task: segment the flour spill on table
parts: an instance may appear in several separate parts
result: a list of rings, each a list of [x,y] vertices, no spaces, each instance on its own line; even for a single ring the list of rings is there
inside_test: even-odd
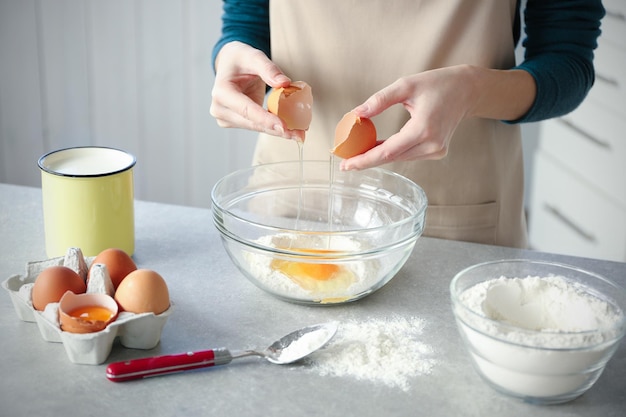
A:
[[[437,363],[434,348],[421,341],[426,323],[421,317],[393,317],[384,319],[366,319],[362,321],[353,320],[342,322],[336,335],[326,348],[315,353],[308,358],[313,370],[324,376],[350,377],[408,391],[415,377],[431,374]]]

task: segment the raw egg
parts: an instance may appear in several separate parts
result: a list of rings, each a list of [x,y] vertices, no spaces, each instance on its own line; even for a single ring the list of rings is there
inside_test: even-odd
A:
[[[124,311],[140,314],[138,313],[152,312],[157,315],[162,313],[168,309],[170,305],[169,293],[167,285],[163,277],[156,272],[148,269],[137,269],[126,276],[119,285],[115,293],[115,299]]]
[[[114,299],[108,295],[104,294],[75,294],[68,290],[62,297],[59,303],[59,318],[61,330],[72,333],[90,333],[103,330],[106,326],[116,318],[118,311],[118,306]]]
[[[39,311],[43,311],[48,303],[58,302],[66,291],[71,291],[75,293],[84,293],[86,289],[85,281],[73,270],[64,266],[50,266],[42,271],[37,277],[32,289],[32,303],[34,308]]]
[[[321,292],[338,291],[343,291],[357,279],[352,272],[343,266],[330,262],[332,260],[319,259],[323,262],[303,262],[281,259],[272,259],[271,268],[282,273],[303,288],[309,291]],[[332,250],[318,249],[297,249],[297,251],[314,254],[327,254],[331,255],[336,252]]]
[[[114,288],[117,288],[123,279],[131,272],[137,270],[137,266],[129,255],[125,251],[115,248],[108,248],[99,253],[93,261],[92,266],[98,264],[105,264]]]
[[[373,148],[376,144],[377,135],[375,126],[369,118],[362,118],[358,116],[353,112],[347,112],[337,125],[335,130],[334,147],[331,151],[334,155],[347,159],[363,153]]]
[[[285,124],[288,129],[295,130],[308,130],[312,119],[312,109],[313,99],[311,87],[306,82],[300,81],[295,81],[288,86],[273,89],[268,96],[267,103],[268,111],[278,116]]]

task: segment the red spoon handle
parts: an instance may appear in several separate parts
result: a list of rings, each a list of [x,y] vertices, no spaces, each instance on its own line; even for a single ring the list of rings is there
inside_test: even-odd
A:
[[[190,352],[137,359],[126,361],[117,362],[109,364],[106,370],[106,377],[110,380],[116,382],[120,382],[173,373],[225,364],[231,362],[232,356],[227,349],[211,349],[202,351]]]

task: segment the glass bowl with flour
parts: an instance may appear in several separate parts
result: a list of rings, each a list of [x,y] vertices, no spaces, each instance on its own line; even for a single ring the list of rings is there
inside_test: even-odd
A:
[[[262,289],[283,300],[306,304],[335,304],[358,300],[382,287],[394,276],[407,260],[423,230],[427,200],[424,192],[418,185],[398,174],[379,168],[360,171],[342,172],[330,161],[294,161],[253,166],[230,174],[218,181],[212,192],[213,220],[229,256],[245,277]]]
[[[501,260],[478,264],[463,270],[454,277],[450,286],[453,309],[458,328],[473,361],[474,367],[487,383],[500,392],[537,404],[555,404],[570,401],[583,394],[597,381],[625,333],[626,291],[600,275],[571,266],[548,262],[527,260]]]

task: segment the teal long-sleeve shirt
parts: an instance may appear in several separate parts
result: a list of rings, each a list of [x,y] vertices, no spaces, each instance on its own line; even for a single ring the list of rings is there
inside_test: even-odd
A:
[[[597,46],[597,39],[600,34],[600,22],[605,12],[600,0],[527,0],[523,15],[525,26],[525,37],[522,42],[525,49],[524,60],[514,68],[527,71],[535,78],[537,89],[537,96],[532,106],[524,116],[509,123],[535,122],[567,114],[581,103],[594,83],[593,51]],[[223,0],[222,33],[213,50],[213,61],[223,45],[232,41],[239,41],[250,45],[262,51],[270,58],[269,0],[248,0],[244,1]],[[521,5],[518,0],[514,38],[517,44],[520,38]]]

